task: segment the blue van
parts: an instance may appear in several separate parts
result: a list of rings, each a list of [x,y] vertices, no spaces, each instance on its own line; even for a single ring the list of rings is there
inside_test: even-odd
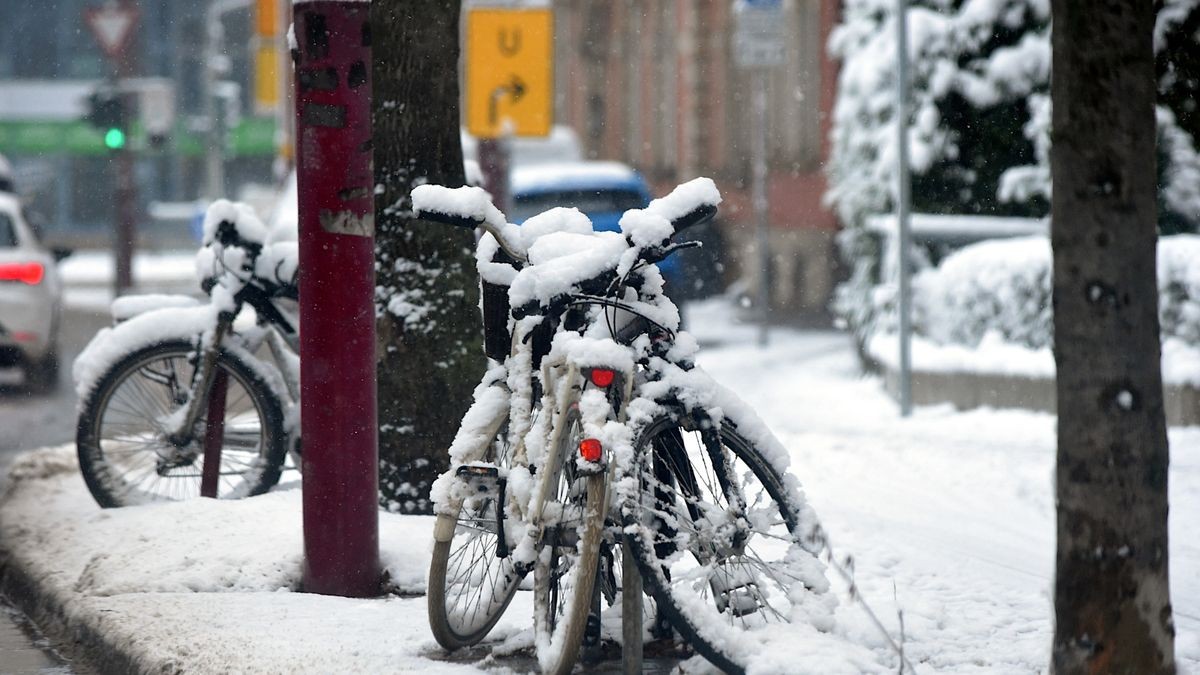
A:
[[[535,164],[513,167],[510,177],[510,188],[512,203],[508,217],[511,222],[519,224],[532,216],[554,207],[575,207],[590,218],[596,231],[619,231],[619,219],[626,210],[646,207],[651,199],[649,187],[639,173],[623,163],[608,161],[584,161],[580,162]],[[669,286],[681,285],[679,254],[671,256],[659,264]]]

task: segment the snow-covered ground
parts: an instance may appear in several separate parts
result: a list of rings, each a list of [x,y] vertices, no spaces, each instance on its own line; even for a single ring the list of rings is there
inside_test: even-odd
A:
[[[753,405],[791,451],[793,468],[829,531],[838,559],[852,554],[859,590],[896,636],[898,608],[903,610],[906,654],[921,673],[1046,673],[1051,635],[1054,528],[1054,417],[1016,410],[956,412],[947,406],[919,409],[912,419],[902,419],[876,380],[859,378],[847,336],[774,330],[769,349],[752,346],[752,331],[728,324],[712,309],[694,316],[692,325],[722,343],[702,353],[699,363]],[[14,465],[14,483],[0,507],[0,545],[58,596],[76,621],[84,621],[150,664],[168,663],[185,672],[464,672],[522,667],[493,656],[465,663],[444,661],[427,628],[423,597],[351,600],[294,593],[301,570],[300,500],[294,474],[273,494],[238,502],[203,501],[102,511],[93,504],[74,465],[71,447],[41,450]],[[1200,428],[1171,430],[1171,568],[1180,672],[1200,672],[1200,545],[1188,537],[1200,521]],[[422,591],[432,519],[381,514],[382,557],[397,588],[414,594]],[[840,636],[867,647],[882,663],[888,662],[880,639],[838,581]],[[500,653],[528,644],[532,594],[522,591],[492,636]],[[760,672],[797,672],[790,655],[804,655],[810,644],[799,630],[795,639],[768,645]]]

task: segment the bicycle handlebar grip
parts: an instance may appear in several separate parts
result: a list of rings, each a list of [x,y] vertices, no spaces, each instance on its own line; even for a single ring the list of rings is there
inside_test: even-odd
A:
[[[418,218],[450,225],[472,229],[488,224],[501,229],[506,223],[504,215],[492,204],[488,193],[481,188],[467,186],[453,189],[442,186],[428,184],[415,187],[412,192],[414,215]]]
[[[415,218],[474,230],[485,222],[483,219],[477,219],[468,217],[458,214],[447,213],[433,210],[419,209],[414,209]]]
[[[679,185],[668,194],[651,202],[645,210],[669,220],[676,233],[712,218],[717,210],[717,206],[722,200],[715,183],[709,178],[700,177]]]
[[[706,222],[714,217],[717,212],[717,206],[710,204],[704,204],[684,215],[671,221],[672,226],[675,232],[678,233],[687,228]]]

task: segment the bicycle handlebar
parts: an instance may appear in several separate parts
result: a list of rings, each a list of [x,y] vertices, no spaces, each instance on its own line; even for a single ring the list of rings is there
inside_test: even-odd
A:
[[[710,220],[717,214],[717,206],[713,204],[703,204],[683,216],[671,221],[671,224],[676,234],[690,227],[701,224]]]
[[[472,218],[458,214],[454,214],[432,210],[424,209],[414,209],[414,214],[416,218],[429,221],[473,230],[484,225],[486,221],[481,218]]]

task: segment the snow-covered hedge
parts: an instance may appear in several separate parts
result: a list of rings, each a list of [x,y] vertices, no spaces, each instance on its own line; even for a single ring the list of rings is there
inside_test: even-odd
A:
[[[1023,238],[981,242],[964,248],[948,257],[938,266],[919,273],[914,279],[914,333],[936,344],[975,348],[986,340],[1035,349],[1053,347],[1053,319],[1051,305],[1051,253],[1048,240],[1043,237]],[[1158,246],[1159,308],[1162,340],[1176,338],[1185,343],[1200,345],[1200,235],[1178,235],[1160,239]],[[890,332],[881,322],[882,332]]]
[[[1052,342],[1051,277],[1050,248],[1044,236],[982,242],[964,248],[945,259],[940,266],[923,271],[914,277],[914,330],[938,343],[977,346],[988,333],[994,333],[1004,341],[1032,348],[1048,346]]]

